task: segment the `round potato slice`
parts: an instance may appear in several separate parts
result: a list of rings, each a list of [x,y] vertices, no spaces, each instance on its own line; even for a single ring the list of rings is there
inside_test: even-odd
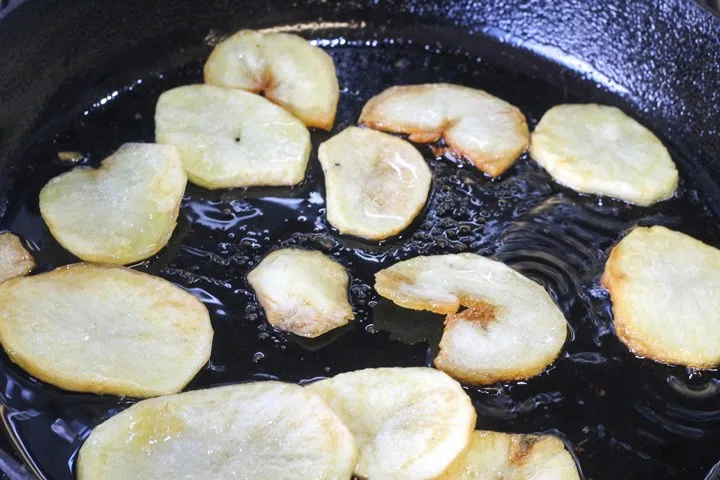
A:
[[[311,384],[307,388],[323,397],[350,429],[358,443],[359,455],[355,473],[362,478],[375,479],[429,479],[438,477],[468,447],[476,419],[476,413],[469,398],[459,384],[443,373],[429,368],[386,368],[368,369],[346,373]]]
[[[335,413],[316,395],[300,386],[275,382],[259,382],[194,391],[142,401],[96,427],[80,450],[78,461],[78,480],[214,479],[293,480],[300,478],[325,479],[350,479],[357,455],[352,435]]]
[[[531,156],[559,183],[580,192],[610,196],[637,205],[646,206],[672,197],[678,183],[678,172],[667,150],[656,136],[647,129],[615,107],[593,104],[568,104],[556,106],[547,111],[533,132],[530,151]]]
[[[155,117],[157,142],[174,145],[179,149],[183,164],[191,181],[196,184],[209,189],[261,186],[290,186],[301,182],[304,178],[310,151],[310,135],[305,126],[288,112],[260,96],[240,90],[223,88],[207,85],[188,85],[164,92],[157,101]]]
[[[457,461],[440,479],[445,480],[491,480],[495,479],[512,480],[581,480],[574,459],[561,440],[552,435],[509,434],[489,431],[475,431],[469,451]]]
[[[720,365],[720,255],[720,251],[689,236],[660,226],[635,228],[611,250],[601,282],[610,292],[616,335],[637,355],[661,362],[700,368],[710,368]]]
[[[213,334],[207,309],[192,295],[162,279],[121,267],[106,267],[89,264],[76,264],[35,276],[10,279],[0,285],[0,342],[12,361],[37,378],[67,390],[144,397],[174,393],[182,389],[209,359]]]
[[[450,84],[439,83],[405,86],[393,86],[369,100],[362,110],[359,123],[384,131],[408,134],[411,141],[425,143],[444,139],[452,153],[464,157],[470,161],[481,171],[493,177],[498,176],[510,167],[528,146],[529,133],[525,117],[518,108],[481,90]]]
[[[295,249],[281,249],[271,253],[260,262],[248,275],[248,280],[265,312],[269,323],[276,328],[294,333],[301,336],[313,338],[346,324],[354,318],[353,310],[348,300],[348,276],[343,266],[332,260],[320,252]]]
[[[355,127],[350,127],[319,146],[319,160],[324,171],[327,196],[327,219],[339,232],[373,240],[380,240],[398,234],[408,226],[422,209],[428,198],[432,176],[429,168],[420,153],[408,142],[384,133]]]
[[[35,263],[30,253],[26,250],[17,236],[11,233],[0,234],[0,283],[12,278],[26,275],[35,267]]]
[[[475,254],[466,253],[454,255],[422,256],[400,262],[377,273],[375,287],[380,295],[405,308],[430,311],[447,315],[438,357],[434,361],[435,366],[465,383],[482,385],[502,381],[526,379],[539,374],[559,355],[567,336],[567,326],[565,318],[544,288],[506,265]]]
[[[329,130],[333,125],[339,96],[339,87],[332,58],[325,52],[299,36],[285,33],[266,33],[250,30],[241,30],[216,46],[204,66],[204,79],[207,84],[243,89],[255,93],[263,93],[265,97],[289,111],[308,126]]]
[[[110,264],[127,264],[145,259],[155,254],[166,245],[174,230],[187,181],[177,150],[167,145],[131,143],[121,146],[119,150],[103,161],[100,168],[76,168],[51,180],[40,192],[40,211],[52,234],[61,245],[82,260]]]

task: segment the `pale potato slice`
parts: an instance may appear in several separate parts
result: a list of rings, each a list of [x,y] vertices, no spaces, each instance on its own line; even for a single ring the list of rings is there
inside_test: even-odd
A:
[[[574,459],[561,440],[552,435],[509,434],[489,431],[475,431],[469,451],[457,461],[441,478],[447,480],[580,480],[580,476]]]
[[[464,157],[470,161],[481,171],[493,177],[500,175],[511,166],[528,146],[529,133],[525,117],[518,108],[481,90],[450,84],[439,83],[405,86],[396,86],[389,88],[368,101],[362,110],[359,123],[384,131],[408,134],[411,141],[426,143],[444,139],[452,153]]]
[[[379,294],[406,308],[430,311],[447,315],[438,357],[434,361],[435,367],[468,384],[490,384],[499,381],[527,379],[542,372],[559,354],[567,338],[567,325],[564,316],[543,287],[503,264],[472,253],[453,255],[421,256],[398,263],[377,273],[375,287]]]
[[[204,66],[204,78],[206,83],[220,86],[237,88],[256,93],[263,93],[265,97],[288,110],[308,126],[329,130],[333,125],[339,96],[339,87],[332,58],[321,49],[312,45],[306,40],[296,35],[284,33],[267,33],[250,30],[241,30],[216,46]]]
[[[0,283],[12,278],[26,275],[36,266],[33,257],[24,247],[20,239],[15,235],[11,233],[4,233],[0,235]]]
[[[610,196],[634,204],[646,206],[672,197],[678,185],[678,172],[667,150],[653,133],[615,107],[593,104],[566,104],[556,106],[547,111],[533,132],[530,151],[531,156],[559,183],[580,192]]]
[[[346,324],[354,318],[353,310],[348,300],[348,275],[343,266],[317,251],[309,251],[298,249],[281,249],[271,253],[260,262],[248,275],[248,280],[265,312],[268,321],[273,327],[306,337],[314,338]]]
[[[0,342],[11,360],[39,379],[66,390],[145,397],[178,392],[188,383],[209,359],[213,334],[207,309],[197,298],[163,279],[120,267],[107,267],[88,264],[76,264],[43,274],[7,280],[0,285]]]
[[[119,150],[104,160],[98,169],[80,167],[52,179],[40,192],[40,211],[52,234],[61,245],[78,257],[86,261],[113,264],[126,264],[145,259],[155,254],[166,245],[174,230],[187,181],[177,150],[167,145],[132,143],[121,146]]]
[[[373,240],[380,240],[398,234],[408,226],[422,209],[428,198],[432,177],[431,171],[420,153],[408,142],[384,133],[362,128],[350,127],[319,146],[319,160],[324,171],[327,196],[327,219],[339,232]]]
[[[80,450],[78,461],[78,480],[221,479],[283,480],[314,479],[349,479],[356,461],[357,452],[352,434],[325,402],[307,389],[295,385],[276,382],[258,382],[195,391],[142,401],[96,427]]]
[[[261,186],[290,186],[301,182],[304,178],[310,152],[310,135],[306,127],[288,112],[262,97],[240,90],[223,88],[207,85],[188,85],[164,92],[157,101],[155,117],[157,142],[175,145],[179,150],[183,164],[191,181],[196,184],[210,189]]]
[[[341,374],[329,379],[310,384],[307,388],[323,397],[350,429],[358,445],[359,455],[355,473],[362,478],[390,480],[397,479],[436,479],[468,447],[476,419],[476,413],[469,398],[459,384],[443,373],[429,368],[386,368],[368,369]]]
[[[661,362],[700,368],[711,368],[720,365],[720,276],[720,251],[689,236],[660,226],[635,228],[611,250],[601,282],[610,292],[616,335],[637,355]]]

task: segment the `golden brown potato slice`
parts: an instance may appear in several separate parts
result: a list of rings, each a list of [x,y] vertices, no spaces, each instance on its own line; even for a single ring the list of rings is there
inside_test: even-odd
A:
[[[265,312],[268,321],[273,327],[306,337],[316,337],[346,324],[354,318],[353,310],[348,300],[348,276],[343,266],[317,251],[309,251],[298,249],[281,249],[271,253],[260,262],[248,275],[248,280]]]
[[[359,456],[355,472],[360,477],[370,479],[430,479],[438,477],[468,447],[476,419],[476,413],[469,398],[460,385],[445,374],[434,369],[420,368],[386,368],[368,369],[340,374],[330,379],[319,381],[306,387],[326,400],[353,433],[359,449]]]
[[[78,480],[219,479],[286,480],[309,479],[349,479],[356,461],[357,453],[352,435],[335,413],[316,395],[300,386],[275,382],[258,382],[195,391],[141,401],[95,428],[80,450],[78,462]]]
[[[35,266],[34,260],[30,253],[24,248],[21,241],[16,235],[9,233],[4,233],[0,235],[0,283],[14,277],[27,275]]]
[[[206,83],[226,87],[238,88],[255,93],[262,93],[266,98],[288,110],[308,126],[329,130],[333,125],[339,96],[339,87],[332,58],[325,52],[297,35],[282,33],[266,33],[250,30],[241,30],[216,46],[205,64],[204,75]]]
[[[463,456],[442,476],[443,480],[580,480],[576,463],[561,440],[552,435],[509,434],[489,431],[475,431],[469,452]]]
[[[398,234],[408,226],[422,209],[429,194],[432,174],[421,154],[408,142],[384,133],[355,127],[350,127],[319,146],[319,160],[324,171],[327,196],[327,220],[342,233],[353,235],[368,239],[379,240]]]
[[[481,90],[450,84],[440,83],[391,87],[369,100],[362,110],[359,123],[384,131],[408,134],[411,141],[425,143],[444,139],[452,153],[464,157],[470,161],[481,171],[493,177],[500,175],[512,165],[528,146],[529,133],[525,117],[518,108]]]
[[[580,192],[609,196],[642,206],[646,206],[673,196],[678,184],[678,172],[667,150],[654,134],[615,107],[593,104],[567,104],[553,107],[544,115],[533,133],[530,154],[559,183]]]
[[[61,245],[78,257],[87,261],[112,264],[127,264],[148,258],[164,247],[173,233],[187,181],[177,150],[169,145],[132,143],[121,146],[117,152],[103,161],[99,169],[80,167],[52,179],[40,192],[40,211],[52,234]]]
[[[89,264],[77,264],[34,276],[10,279],[0,285],[0,342],[12,361],[39,379],[66,390],[145,397],[174,393],[182,389],[209,359],[213,334],[207,309],[197,298],[163,279],[120,267],[106,267]]]
[[[445,328],[440,344],[440,352],[434,363],[436,367],[465,383],[474,384],[489,384],[499,381],[527,379],[540,373],[558,356],[566,340],[567,327],[565,318],[544,288],[504,264],[470,253],[451,255],[421,256],[398,263],[377,273],[375,287],[380,295],[403,307],[446,314]]]
[[[635,228],[613,248],[605,267],[602,283],[610,291],[616,335],[637,355],[662,362],[700,368],[710,368],[720,365],[720,255],[720,251],[689,236],[660,226]]]

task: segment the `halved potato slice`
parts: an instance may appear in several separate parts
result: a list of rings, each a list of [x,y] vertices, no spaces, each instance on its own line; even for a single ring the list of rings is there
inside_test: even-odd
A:
[[[113,264],[126,264],[142,260],[156,253],[166,245],[174,230],[187,181],[177,150],[173,146],[153,144],[130,143],[121,146],[119,150],[104,160],[98,169],[80,167],[52,179],[40,192],[40,211],[52,234],[61,245],[78,257],[86,261]]]
[[[489,431],[475,431],[469,451],[463,456],[442,476],[442,480],[581,480],[575,461],[561,440],[552,435],[509,434]]]
[[[403,307],[446,314],[445,328],[440,344],[440,353],[433,363],[438,368],[467,384],[490,384],[499,381],[527,379],[543,371],[559,354],[566,340],[567,326],[565,318],[544,288],[506,265],[475,254],[467,253],[454,255],[421,256],[398,263],[377,273],[375,287],[379,294]]]
[[[580,192],[609,196],[642,206],[646,206],[672,197],[678,185],[678,172],[667,150],[653,133],[615,107],[593,104],[567,104],[556,106],[547,111],[533,132],[530,154],[559,183]]]
[[[0,342],[12,361],[39,379],[67,390],[144,397],[173,393],[182,389],[209,359],[213,334],[207,309],[197,298],[163,279],[120,267],[106,267],[89,264],[77,264],[34,276],[10,279],[0,285]]]
[[[405,86],[396,86],[389,88],[368,101],[362,111],[359,122],[379,130],[408,134],[411,141],[425,143],[444,139],[452,153],[465,157],[484,173],[494,177],[500,175],[511,166],[528,146],[529,133],[525,117],[518,108],[481,90],[450,84],[439,83]]]
[[[281,249],[271,253],[260,262],[248,275],[248,280],[265,312],[269,323],[276,328],[294,333],[301,336],[313,338],[346,324],[354,318],[353,310],[348,300],[348,276],[343,266],[317,251],[309,251],[298,249]]]
[[[207,85],[188,85],[164,92],[157,101],[155,117],[157,142],[174,145],[179,149],[183,164],[191,181],[196,184],[210,189],[261,186],[290,186],[301,182],[304,177],[311,147],[309,132],[303,124],[289,113],[271,102],[257,95],[240,90],[223,88]]]
[[[476,413],[469,398],[460,385],[445,374],[433,369],[418,367],[414,368],[386,368],[368,369],[340,374],[333,378],[310,384],[307,388],[323,397],[350,429],[358,445],[359,455],[355,473],[362,478],[375,479],[430,479],[438,477],[468,447],[476,419]]]
[[[95,428],[80,450],[78,461],[78,480],[215,479],[289,480],[304,479],[350,479],[357,455],[352,435],[334,412],[316,395],[300,386],[275,382],[258,382],[195,391],[141,401]]]
[[[355,127],[350,127],[319,146],[319,160],[324,171],[327,196],[327,220],[341,232],[373,240],[380,240],[399,233],[409,225],[426,203],[432,178],[430,170],[420,153],[408,142],[384,133]]]
[[[720,365],[720,267],[720,251],[689,236],[660,226],[635,228],[611,250],[601,282],[610,292],[616,334],[636,355],[662,362],[700,368],[711,368]]]
[[[204,75],[206,83],[220,86],[237,88],[256,93],[263,93],[265,97],[288,110],[308,126],[329,130],[333,125],[339,96],[339,87],[332,58],[321,49],[312,45],[306,40],[296,35],[284,33],[266,33],[250,30],[241,30],[216,46],[205,64]]]
[[[11,233],[0,234],[0,283],[12,278],[26,275],[35,267],[35,263],[31,254],[26,250],[17,236]]]

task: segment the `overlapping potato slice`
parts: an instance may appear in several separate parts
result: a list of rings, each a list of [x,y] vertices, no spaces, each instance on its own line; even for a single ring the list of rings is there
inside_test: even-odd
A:
[[[425,143],[444,139],[452,153],[464,157],[485,173],[494,177],[500,175],[511,166],[528,146],[529,133],[525,117],[518,108],[481,90],[450,84],[439,83],[391,87],[369,100],[362,110],[359,122],[380,130],[408,134],[411,141]]]
[[[304,479],[350,479],[357,455],[353,436],[334,412],[316,395],[300,386],[275,382],[260,382],[195,391],[142,401],[96,427],[80,450],[78,462],[78,480],[215,479],[289,480]]]
[[[17,236],[11,233],[2,233],[0,236],[0,283],[14,277],[27,275],[35,266],[34,260],[30,253],[26,250]]]
[[[205,64],[204,75],[206,83],[225,87],[233,87],[256,93],[263,93],[265,97],[283,107],[309,126],[329,130],[333,127],[339,94],[339,87],[332,58],[325,52],[299,36],[285,33],[266,33],[250,30],[242,30],[217,45]]]
[[[211,189],[259,186],[288,186],[297,184],[304,178],[310,151],[310,136],[307,128],[287,111],[260,96],[240,90],[217,87],[209,85],[188,85],[164,92],[156,103],[156,142],[174,145],[179,149],[184,167],[192,183]]]
[[[213,334],[207,309],[195,297],[165,280],[121,267],[106,267],[89,264],[76,264],[35,276],[10,279],[0,285],[0,342],[12,361],[37,378],[67,390],[144,397],[173,393],[183,388],[207,361],[210,355]]]
[[[470,400],[460,385],[445,374],[436,370],[420,367],[416,368],[386,368],[368,369],[346,373],[311,384],[307,388],[323,397],[350,429],[358,445],[359,455],[355,473],[362,478],[375,479],[430,479],[438,477],[468,447],[477,416]]]
[[[667,150],[653,133],[615,107],[593,104],[566,104],[556,106],[547,111],[533,132],[530,151],[531,155],[557,182],[580,192],[609,196],[642,206],[646,206],[672,197],[678,183],[678,172]]]
[[[355,127],[350,127],[319,146],[319,160],[324,171],[327,196],[327,219],[340,232],[374,240],[380,240],[399,233],[409,225],[425,205],[429,193],[432,176],[429,168],[420,153],[408,142],[384,133]]]
[[[636,355],[662,362],[700,368],[710,368],[720,365],[720,265],[720,251],[689,236],[660,226],[635,228],[611,250],[601,282],[610,292],[616,334]]]
[[[489,431],[475,431],[469,451],[456,462],[441,478],[447,480],[579,480],[580,478],[575,461],[561,440],[552,435],[509,434]]]
[[[499,381],[526,379],[543,371],[558,355],[566,340],[567,328],[565,318],[544,288],[504,264],[474,254],[466,253],[453,255],[421,256],[398,263],[377,273],[375,287],[379,294],[406,308],[430,311],[447,315],[438,357],[434,361],[435,366],[461,381],[471,384],[489,384]]]
[[[281,249],[271,253],[260,262],[248,275],[248,280],[265,312],[268,321],[273,327],[306,337],[317,337],[335,328],[345,325],[354,318],[353,310],[348,300],[348,276],[343,266],[317,251],[309,251],[298,249]]]
[[[111,264],[127,264],[144,259],[156,253],[166,245],[174,230],[187,180],[176,148],[166,145],[132,143],[121,146],[119,150],[103,161],[100,169],[78,168],[52,179],[40,192],[40,211],[55,239],[69,251],[83,260]]]

